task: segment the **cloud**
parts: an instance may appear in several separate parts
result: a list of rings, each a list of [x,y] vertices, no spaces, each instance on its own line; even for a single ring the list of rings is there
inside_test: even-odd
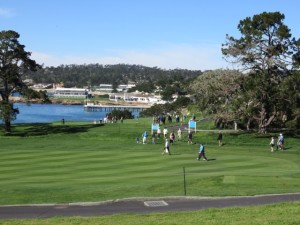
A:
[[[105,65],[110,64],[131,64],[142,65],[152,67],[158,67],[164,69],[174,69],[178,68],[182,69],[201,70],[206,70],[223,68],[227,66],[225,61],[222,58],[220,47],[219,45],[195,46],[181,45],[162,49],[144,50],[125,50],[115,51],[107,55],[82,55],[78,56],[74,55],[51,55],[43,53],[35,52],[32,53],[32,58],[36,60],[39,64],[43,64],[46,66],[53,66],[75,64],[86,64],[97,63]]]
[[[13,17],[15,14],[12,10],[4,8],[0,8],[0,17],[7,17],[5,18]]]

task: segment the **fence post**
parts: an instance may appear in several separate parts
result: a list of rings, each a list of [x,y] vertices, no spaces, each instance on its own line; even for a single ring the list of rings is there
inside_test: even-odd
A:
[[[183,171],[184,185],[184,196],[186,196],[186,180],[185,171],[185,167],[183,167]]]

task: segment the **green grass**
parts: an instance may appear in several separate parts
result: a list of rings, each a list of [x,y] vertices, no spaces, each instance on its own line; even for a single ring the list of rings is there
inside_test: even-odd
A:
[[[115,215],[111,216],[91,217],[86,218],[80,217],[56,217],[44,219],[26,219],[0,220],[0,224],[5,225],[27,224],[28,225],[44,225],[53,224],[68,225],[72,224],[88,225],[92,224],[103,225],[113,225],[117,224],[128,225],[183,225],[181,224],[190,225],[198,224],[205,225],[239,225],[243,224],[252,225],[296,225],[300,224],[300,202],[296,202],[292,203],[285,203],[262,206],[218,209],[211,209],[199,211],[185,212],[159,213],[137,215],[127,214]]]
[[[157,144],[148,144],[144,145],[134,143],[135,136],[141,137],[142,132],[146,130],[150,131],[151,119],[137,119],[133,120],[125,120],[123,124],[106,124],[102,126],[84,123],[71,122],[63,126],[59,122],[52,124],[29,124],[17,125],[13,127],[13,134],[9,136],[0,135],[0,181],[1,185],[0,194],[0,205],[14,204],[88,202],[122,198],[139,197],[178,196],[184,195],[183,174],[183,167],[185,168],[186,176],[187,196],[216,196],[247,195],[298,192],[300,187],[299,140],[297,136],[286,137],[286,151],[278,151],[271,153],[268,144],[271,135],[224,133],[223,140],[224,146],[218,147],[216,139],[218,134],[214,132],[198,132],[193,136],[196,144],[188,145],[186,141],[176,142],[171,148],[172,156],[162,156],[163,140],[159,139]],[[208,162],[195,160],[200,142],[204,143],[206,147]]]

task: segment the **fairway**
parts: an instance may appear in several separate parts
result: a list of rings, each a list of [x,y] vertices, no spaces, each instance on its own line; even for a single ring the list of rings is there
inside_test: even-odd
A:
[[[163,148],[163,138],[158,139],[156,144],[152,144],[150,138],[145,145],[135,143],[135,136],[141,137],[142,132],[146,130],[150,132],[151,119],[126,120],[123,124],[106,124],[102,126],[84,123],[59,124],[21,125],[14,127],[14,132],[12,136],[1,136],[0,161],[1,174],[0,205],[43,203],[92,202],[115,199],[139,197],[180,196],[186,195],[191,196],[227,196],[298,192],[300,186],[299,141],[298,137],[286,137],[287,150],[270,152],[268,135],[224,133],[223,147],[218,146],[216,133],[208,131],[194,133],[194,144],[188,145],[186,139],[186,131],[182,142],[177,141],[170,147],[172,155],[161,155]],[[200,142],[205,144],[208,161],[197,161],[196,159]],[[184,174],[186,183],[186,189],[184,189]]]

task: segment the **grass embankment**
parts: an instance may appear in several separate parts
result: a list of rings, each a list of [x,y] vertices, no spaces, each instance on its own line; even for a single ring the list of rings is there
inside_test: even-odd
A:
[[[139,119],[137,120],[127,120],[122,124],[106,124],[102,126],[84,123],[68,123],[64,125],[57,123],[52,124],[16,125],[12,136],[1,136],[0,161],[1,175],[0,204],[59,203],[94,201],[134,197],[179,196],[184,195],[183,180],[183,166],[186,172],[186,194],[190,196],[210,196],[251,195],[260,194],[298,192],[300,187],[299,138],[286,137],[286,151],[278,151],[271,153],[269,147],[269,136],[262,136],[254,134],[230,134],[224,133],[224,146],[218,147],[216,139],[217,133],[211,132],[197,132],[194,136],[194,145],[188,145],[186,141],[186,133],[184,133],[184,141],[175,143],[171,148],[172,156],[162,156],[163,142],[162,138],[157,140],[158,144],[151,144],[151,139],[147,145],[135,144],[135,136],[141,137],[141,133],[145,130],[151,131],[151,119]],[[200,141],[205,144],[208,157],[211,161],[196,161]]]

